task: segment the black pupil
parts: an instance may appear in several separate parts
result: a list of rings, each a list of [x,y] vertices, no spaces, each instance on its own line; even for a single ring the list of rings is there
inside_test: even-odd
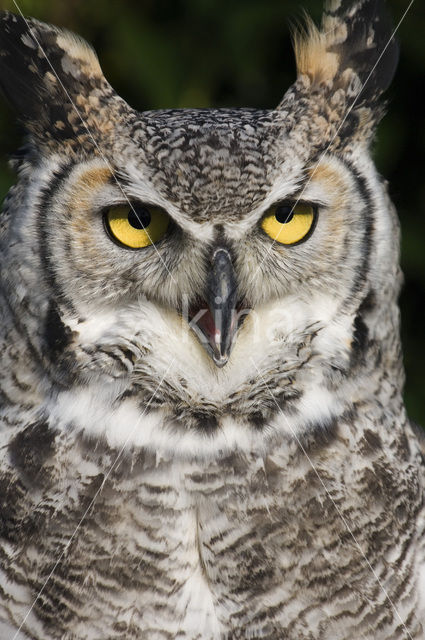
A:
[[[287,223],[291,221],[294,215],[293,206],[289,205],[280,205],[276,208],[275,217],[278,222],[283,224]]]
[[[143,205],[133,205],[128,215],[128,221],[131,226],[136,229],[143,229],[149,226],[151,219],[151,215],[148,208]]]

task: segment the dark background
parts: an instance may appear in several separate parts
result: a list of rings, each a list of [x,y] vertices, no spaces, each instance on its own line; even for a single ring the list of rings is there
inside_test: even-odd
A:
[[[318,22],[323,3],[319,0],[186,0],[18,0],[18,4],[24,14],[76,31],[92,43],[98,52],[105,75],[118,92],[133,106],[141,110],[154,108],[227,106],[274,107],[295,77],[289,27],[303,20],[303,8]],[[401,298],[402,330],[407,377],[406,400],[410,416],[425,425],[425,368],[423,364],[425,352],[425,334],[423,327],[425,304],[425,137],[424,110],[425,78],[425,8],[422,0],[416,0],[398,30],[401,47],[401,56],[397,76],[388,94],[389,113],[381,124],[374,152],[379,171],[389,180],[391,193],[399,212],[402,228],[402,265],[405,276],[405,284]],[[0,199],[4,197],[14,178],[6,163],[7,156],[19,146],[20,133],[12,113],[0,102]],[[408,7],[409,0],[387,0],[396,26]],[[18,11],[12,0],[0,0],[1,8]]]

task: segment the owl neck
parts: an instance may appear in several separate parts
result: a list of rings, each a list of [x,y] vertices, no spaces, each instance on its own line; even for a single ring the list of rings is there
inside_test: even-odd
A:
[[[211,440],[207,448],[212,453],[222,451],[228,441],[229,449],[240,446],[244,453],[255,450],[274,448],[296,435],[303,442],[320,440],[325,432],[332,432],[350,416],[356,440],[366,431],[391,431],[394,438],[405,422],[405,414],[401,395],[404,382],[399,333],[399,312],[395,301],[383,304],[366,298],[353,319],[353,332],[348,366],[336,367],[333,359],[318,358],[313,341],[305,360],[312,362],[307,380],[301,373],[291,380],[291,397],[282,401],[276,391],[279,378],[285,383],[288,376],[282,371],[272,370],[269,376],[260,370],[253,390],[252,380],[242,385],[232,404],[229,398],[225,398],[223,405],[210,401],[211,414],[195,405],[192,414],[188,403],[183,420],[170,407],[183,406],[185,398],[173,391],[172,380],[166,381],[152,404],[153,414],[147,414],[148,421],[157,420],[147,440],[137,442],[141,447],[156,443],[156,429],[161,430],[164,424],[178,424],[174,434],[167,437],[177,451],[185,437],[188,445],[181,449],[183,456],[189,452],[193,441],[189,431],[203,430],[200,437],[205,439],[205,431],[210,429]],[[139,399],[134,388],[119,387],[101,382],[85,383],[68,381],[62,385],[49,374],[48,366],[33,344],[40,339],[35,330],[31,332],[31,322],[24,326],[7,304],[3,305],[2,340],[4,365],[1,386],[3,412],[9,422],[23,427],[43,417],[50,419],[52,428],[68,430],[71,424],[80,432],[92,436],[89,413],[104,427],[107,441],[114,447],[122,445],[129,431],[122,429],[123,441],[114,438],[121,420],[138,420],[152,394],[152,387],[148,391],[138,388]],[[278,433],[268,439],[269,424],[278,424]],[[254,410],[248,411],[253,393],[256,399]],[[119,410],[115,411],[118,395],[123,398]],[[232,438],[225,430],[230,418]],[[254,431],[255,435],[249,438],[244,435]],[[223,408],[224,403],[229,409],[226,416]],[[222,414],[223,423],[216,418]],[[223,432],[223,444],[219,439]]]

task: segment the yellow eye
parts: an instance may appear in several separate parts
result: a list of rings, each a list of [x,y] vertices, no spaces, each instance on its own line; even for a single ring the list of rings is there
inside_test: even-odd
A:
[[[136,203],[113,207],[108,210],[104,216],[104,223],[108,232],[117,242],[125,247],[133,249],[139,249],[152,245],[161,239],[165,234],[168,228],[170,219],[166,212],[158,207]]]
[[[262,229],[275,241],[281,244],[288,245],[293,245],[298,243],[307,238],[309,232],[313,229],[316,216],[315,208],[312,205],[304,203],[293,204],[287,203],[273,205],[262,220],[261,225]]]

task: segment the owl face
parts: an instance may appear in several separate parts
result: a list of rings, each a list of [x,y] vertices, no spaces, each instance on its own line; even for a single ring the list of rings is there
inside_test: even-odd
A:
[[[260,307],[276,303],[291,295],[308,301],[331,290],[333,298],[350,305],[351,287],[349,274],[362,269],[362,257],[357,250],[367,235],[367,217],[360,187],[344,164],[331,156],[315,171],[296,149],[284,127],[285,123],[280,114],[207,111],[177,114],[168,118],[173,131],[183,142],[191,129],[191,148],[179,147],[163,136],[157,141],[163,152],[160,163],[155,164],[156,149],[151,150],[146,142],[146,124],[142,115],[139,120],[138,140],[128,140],[108,158],[89,158],[58,166],[53,193],[45,188],[40,210],[49,223],[42,225],[47,260],[54,266],[52,276],[61,290],[58,297],[83,318],[104,307],[116,309],[144,298],[180,315],[187,306],[190,314],[199,306],[214,316],[217,297],[231,297],[231,311],[243,310],[242,319]],[[245,117],[251,124],[250,147],[235,127]],[[341,274],[347,269],[347,289],[341,288]],[[220,281],[223,277],[228,293],[220,296]],[[201,118],[201,128],[195,132],[193,122]],[[276,145],[276,130],[279,124],[281,141]],[[57,265],[67,273],[67,278],[57,272]],[[120,165],[112,160],[121,157]]]
[[[31,138],[19,167],[20,181],[8,204],[9,219],[2,236],[2,259],[10,274],[3,285],[12,308],[19,309],[33,350],[45,373],[46,386],[56,388],[55,410],[82,428],[89,421],[96,435],[104,435],[115,444],[122,442],[142,412],[144,425],[131,434],[131,442],[145,446],[196,447],[207,450],[259,446],[282,431],[289,435],[310,429],[313,421],[324,429],[339,409],[337,388],[346,395],[348,372],[358,366],[362,335],[373,333],[380,304],[389,304],[397,278],[397,226],[383,185],[369,156],[368,143],[380,112],[376,101],[388,80],[381,76],[353,109],[351,99],[368,68],[356,68],[348,58],[351,18],[345,16],[346,40],[331,55],[332,37],[313,32],[298,48],[299,78],[276,110],[197,110],[136,112],[115,94],[104,78],[92,49],[75,37],[32,20],[31,24],[55,66],[50,68],[40,54],[34,66],[34,47],[28,44],[28,24],[6,12],[2,16],[1,69],[7,80],[6,92],[20,112]],[[25,103],[10,77],[12,42],[20,46],[21,73],[35,93]],[[395,55],[391,46],[383,63],[392,69]],[[380,43],[379,21],[374,24],[375,55]],[[71,406],[68,391],[78,389],[80,401]]]

